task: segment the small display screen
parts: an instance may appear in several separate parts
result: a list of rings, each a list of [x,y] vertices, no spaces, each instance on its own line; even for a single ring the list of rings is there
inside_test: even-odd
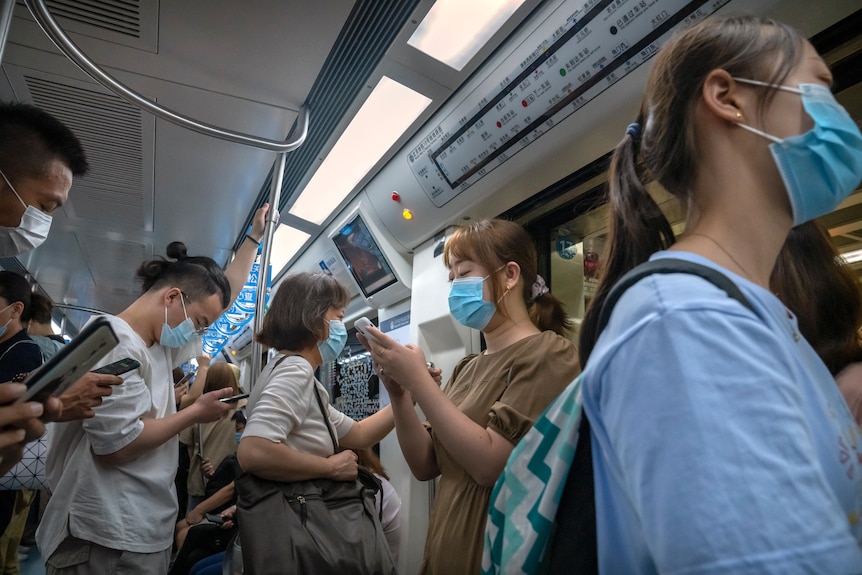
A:
[[[370,297],[398,281],[390,265],[383,255],[377,243],[364,222],[360,214],[353,217],[333,238],[334,243],[347,264],[348,268],[360,287],[365,297]]]

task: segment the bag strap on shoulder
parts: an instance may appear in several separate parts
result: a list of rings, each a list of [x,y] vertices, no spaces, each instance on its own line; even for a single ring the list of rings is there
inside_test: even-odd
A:
[[[710,267],[681,259],[669,258],[663,258],[649,261],[634,268],[624,275],[614,286],[609,293],[602,307],[599,317],[597,333],[601,332],[607,324],[617,302],[627,290],[642,279],[655,274],[686,274],[700,277],[726,292],[728,296],[737,301],[752,312],[757,313],[754,308],[736,284],[724,274]]]
[[[332,441],[334,453],[337,453],[339,449],[337,439],[331,426],[320,396],[315,383],[312,381],[312,390],[316,400],[325,425]],[[273,371],[288,357],[299,355],[300,354],[287,354],[280,358],[273,366]]]
[[[582,413],[578,431],[578,442],[556,515],[557,531],[550,544],[549,573],[568,573],[574,571],[585,574],[598,573],[597,539],[594,478],[590,437],[590,423],[585,413]],[[707,266],[679,259],[662,258],[644,263],[634,268],[622,277],[611,290],[601,310],[597,327],[598,334],[606,327],[615,306],[626,290],[645,277],[656,274],[688,274],[700,277],[721,289],[748,309],[756,313],[751,304],[736,284],[724,274]]]
[[[41,348],[39,348],[37,343],[31,339],[23,339],[14,343],[0,355],[0,360],[4,359],[7,354],[15,347],[22,343],[26,344],[29,343],[38,347],[41,357]]]
[[[321,398],[315,383],[312,383],[313,391],[322,417],[325,425],[328,431],[333,445],[334,453],[338,453],[339,449],[337,439],[332,428]]]

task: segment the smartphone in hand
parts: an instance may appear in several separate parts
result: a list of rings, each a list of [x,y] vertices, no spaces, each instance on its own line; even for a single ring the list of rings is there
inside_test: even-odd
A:
[[[378,340],[372,335],[367,331],[367,327],[375,325],[366,317],[361,317],[355,321],[354,326],[358,333],[359,333],[369,340],[379,344]]]
[[[207,520],[211,523],[218,525],[222,525],[225,521],[224,517],[219,514],[215,514],[207,513],[205,516]]]
[[[250,393],[244,393],[228,397],[219,399],[220,402],[225,403],[235,403],[242,399],[248,398],[250,395]]]
[[[140,362],[132,358],[125,358],[94,370],[93,373],[116,375],[118,376],[138,368],[140,366]]]
[[[197,370],[191,370],[191,371],[183,376],[181,380],[180,380],[174,384],[174,387],[179,387],[188,383],[191,378],[195,375],[196,371]]]
[[[95,365],[117,345],[119,341],[108,320],[103,317],[99,317],[87,324],[71,342],[64,346],[51,358],[37,369],[30,373],[23,382],[27,387],[27,391],[15,402],[44,401],[51,395],[60,395]]]

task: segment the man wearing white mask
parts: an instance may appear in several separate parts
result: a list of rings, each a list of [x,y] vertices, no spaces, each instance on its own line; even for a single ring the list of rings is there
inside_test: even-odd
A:
[[[50,228],[51,214],[66,201],[74,176],[83,175],[89,167],[79,140],[66,126],[42,110],[25,104],[0,103],[0,257],[13,257],[34,249],[44,241]],[[7,430],[0,438],[0,473],[5,473],[20,460],[24,443],[44,434],[44,425],[40,417],[50,420],[69,420],[93,416],[92,408],[100,404],[103,397],[111,394],[111,386],[123,382],[119,377],[89,373],[64,394],[61,399],[51,398],[43,406],[33,402],[18,404],[11,403],[23,394],[25,387],[20,384],[0,383],[0,426]],[[0,508],[0,527],[5,523],[5,513]]]
[[[15,256],[32,250],[45,241],[51,225],[52,213],[66,201],[74,176],[84,175],[89,167],[82,147],[76,136],[64,125],[48,114],[37,108],[23,104],[3,103],[0,107],[0,257]]]

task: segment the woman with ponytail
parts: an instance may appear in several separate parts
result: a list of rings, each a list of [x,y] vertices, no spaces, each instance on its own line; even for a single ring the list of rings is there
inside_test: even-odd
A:
[[[629,128],[614,153],[609,176],[610,227],[607,254],[598,293],[587,312],[580,337],[583,405],[591,427],[599,570],[604,573],[858,573],[862,567],[862,437],[827,368],[800,334],[796,319],[769,289],[770,274],[791,227],[832,211],[862,180],[862,137],[856,124],[830,94],[831,77],[828,67],[804,38],[785,25],[757,17],[711,18],[675,36],[660,50],[648,83],[639,118]],[[673,259],[706,266],[729,278],[740,290],[742,299],[693,274],[652,274],[629,287],[618,301],[605,328],[599,334],[598,319],[611,288],[625,273],[647,260]],[[644,184],[653,181],[678,198],[687,210],[685,233],[678,241]]]
[[[449,382],[442,391],[425,366],[424,352],[413,346],[402,346],[373,327],[368,329],[375,338],[366,340],[377,367],[377,372],[390,394],[400,446],[413,474],[420,480],[440,478],[429,525],[421,573],[479,573],[485,523],[491,491],[514,447],[546,407],[580,371],[575,347],[564,337],[571,326],[560,301],[552,295],[537,270],[537,256],[533,242],[524,229],[514,222],[495,219],[476,222],[457,230],[445,244],[444,259],[452,284],[448,302],[453,317],[464,325],[482,331],[488,348],[482,354],[465,358],[456,366]],[[423,425],[412,405],[416,400],[428,419]]]

